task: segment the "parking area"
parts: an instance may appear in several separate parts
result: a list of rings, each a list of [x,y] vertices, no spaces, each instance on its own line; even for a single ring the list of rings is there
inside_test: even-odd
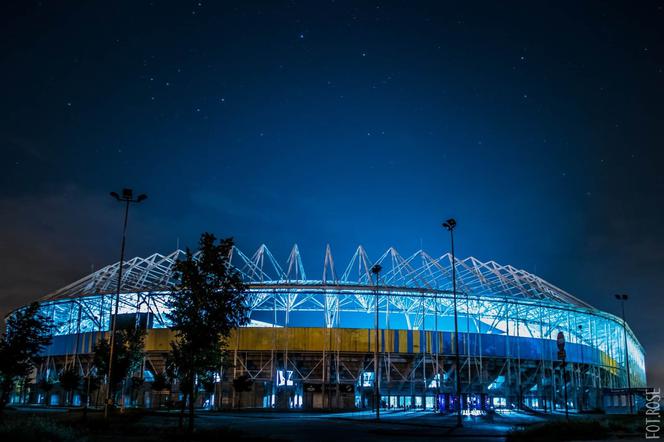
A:
[[[531,424],[540,419],[525,415],[497,416],[493,421],[477,418],[465,418],[463,428],[456,428],[456,416],[441,416],[431,412],[415,411],[391,411],[382,413],[380,421],[375,421],[375,415],[369,411],[360,412],[326,413],[241,412],[237,413],[203,413],[198,415],[196,424],[198,428],[211,429],[224,426],[239,430],[253,436],[263,438],[268,437],[283,441],[352,442],[368,441],[379,439],[385,441],[410,441],[422,438],[449,439],[459,439],[475,441],[502,441],[509,430],[516,425]],[[154,425],[162,416],[156,415],[145,418],[145,425]]]

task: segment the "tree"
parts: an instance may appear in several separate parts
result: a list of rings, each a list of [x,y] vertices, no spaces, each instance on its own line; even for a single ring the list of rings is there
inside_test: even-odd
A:
[[[202,388],[202,389],[205,393],[210,394],[214,393],[215,385],[216,384],[215,373],[208,373],[207,375],[199,379],[199,383]]]
[[[154,379],[151,384],[151,389],[155,391],[162,391],[170,387],[170,383],[169,383],[165,374],[163,373],[157,373],[154,375]]]
[[[254,383],[251,377],[247,374],[243,374],[233,380],[233,388],[236,393],[238,405],[239,406],[241,395],[242,392],[247,392],[251,391]]]
[[[158,402],[157,403],[157,409],[161,406],[162,399],[162,395],[161,393],[163,390],[170,389],[170,383],[165,373],[157,373],[154,375],[154,379],[151,383],[150,387],[153,392],[157,393]]]
[[[234,329],[248,323],[248,308],[243,301],[246,288],[239,273],[231,266],[229,258],[233,245],[232,237],[217,242],[215,236],[209,233],[203,233],[199,242],[199,253],[196,257],[188,248],[185,258],[176,262],[174,275],[179,284],[167,303],[171,311],[167,316],[173,322],[171,327],[175,332],[175,338],[171,345],[169,360],[169,374],[179,380],[183,398],[180,419],[181,427],[185,404],[189,403],[189,430],[192,431],[194,426],[194,404],[197,392],[196,383],[210,374],[218,372],[223,358],[227,340]]]
[[[129,383],[130,387],[130,393],[131,403],[134,404],[138,401],[138,396],[141,390],[145,383],[145,380],[143,376],[132,376]]]
[[[3,410],[9,399],[9,395],[18,379],[27,377],[40,360],[40,354],[46,346],[50,345],[52,338],[51,334],[53,325],[52,320],[42,314],[38,303],[34,302],[28,306],[13,313],[7,320],[5,333],[0,340],[0,387],[2,391],[0,398],[0,411]]]
[[[50,391],[54,388],[55,384],[49,377],[43,376],[37,382],[37,386],[38,390],[44,392],[45,398],[44,402],[46,406],[50,406]]]
[[[139,327],[132,327],[122,330],[118,330],[116,336],[114,343],[112,379],[107,380],[109,386],[115,394],[126,377],[140,368],[143,359],[145,330]],[[101,339],[94,347],[93,363],[97,370],[97,376],[108,376],[108,366],[110,347],[110,342],[106,339]]]
[[[84,392],[85,392],[83,402],[84,406],[83,411],[83,419],[86,419],[87,415],[87,411],[90,401],[90,395],[92,391],[98,390],[101,384],[101,379],[90,371],[88,371],[87,375],[83,377]]]
[[[60,373],[59,378],[60,384],[62,388],[66,393],[66,404],[70,406],[72,401],[74,392],[78,390],[81,385],[82,377],[76,369],[72,367],[64,370]]]

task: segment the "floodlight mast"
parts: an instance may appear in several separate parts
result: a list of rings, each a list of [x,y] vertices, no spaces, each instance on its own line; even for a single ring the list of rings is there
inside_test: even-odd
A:
[[[378,289],[380,274],[382,267],[380,264],[376,264],[370,269],[375,278],[375,338],[374,361],[374,403],[376,415],[376,419],[380,421],[380,392],[379,383],[380,379],[379,374],[379,360],[378,356],[379,348],[379,298]]]
[[[459,366],[460,362],[459,351],[459,340],[457,304],[456,281],[456,267],[454,245],[454,236],[453,231],[457,224],[455,218],[450,218],[441,225],[450,232],[452,271],[453,295],[454,316],[455,344],[455,370],[456,390],[457,402],[456,406],[457,410],[457,427],[463,427],[461,411],[462,403],[461,394],[460,371]]]
[[[118,201],[125,204],[124,218],[122,235],[120,259],[118,271],[118,277],[116,294],[115,299],[114,313],[112,323],[110,341],[109,357],[107,379],[107,395],[104,410],[104,417],[108,418],[110,406],[114,403],[112,379],[112,374],[114,351],[117,323],[117,318],[119,307],[119,302],[122,278],[122,273],[124,262],[124,257],[129,207],[131,203],[139,203],[147,199],[147,194],[139,194],[134,200],[133,195],[133,190],[128,188],[123,188],[121,196],[116,192],[110,192],[110,195]]]
[[[585,392],[584,380],[583,369],[584,364],[584,360],[583,341],[582,343],[583,335],[583,325],[579,324],[578,326],[579,334],[579,339],[581,342],[580,348],[581,354],[581,365],[579,369],[579,373],[578,378],[581,391],[581,396],[577,399],[579,407],[579,411],[582,412],[583,410],[583,404]],[[577,395],[578,398],[578,392]]]
[[[633,412],[633,404],[631,388],[629,357],[627,334],[627,325],[625,319],[625,303],[630,297],[626,294],[616,294],[615,297],[621,304],[622,316],[623,327],[624,335],[625,357],[627,383],[628,395],[629,409],[631,415]]]

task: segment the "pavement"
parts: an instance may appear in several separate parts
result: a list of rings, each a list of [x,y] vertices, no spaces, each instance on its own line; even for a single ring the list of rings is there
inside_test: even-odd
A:
[[[347,442],[380,441],[405,441],[435,439],[442,440],[487,441],[497,442],[505,440],[506,433],[515,426],[531,424],[540,419],[527,415],[497,416],[491,423],[482,418],[465,418],[463,427],[456,428],[456,416],[445,416],[423,411],[389,411],[381,413],[381,420],[376,422],[374,413],[364,411],[325,414],[286,412],[238,412],[204,413],[197,414],[196,427],[202,429],[212,429],[225,426],[242,431],[249,436],[286,441]],[[152,419],[160,419],[159,415],[146,417],[144,421],[146,426],[157,424]]]
[[[380,422],[371,411],[360,411],[325,413],[271,410],[248,410],[230,411],[219,412],[197,411],[196,416],[196,429],[200,436],[194,440],[213,438],[278,442],[282,441],[303,442],[361,442],[378,440],[382,442],[432,440],[451,440],[496,442],[505,440],[508,432],[513,429],[551,420],[552,418],[519,412],[512,412],[508,414],[497,414],[491,417],[464,417],[463,427],[456,427],[456,415],[440,415],[430,411],[400,410],[381,411]],[[178,411],[143,412],[130,409],[126,415],[114,413],[112,431],[95,434],[92,441],[137,441],[180,440],[177,431]],[[61,408],[21,407],[15,410],[21,413],[56,415],[64,421],[74,422],[80,419],[81,410]],[[90,420],[102,421],[101,410],[90,410]],[[620,439],[639,436],[634,434],[623,434]],[[561,415],[553,419],[565,419]]]

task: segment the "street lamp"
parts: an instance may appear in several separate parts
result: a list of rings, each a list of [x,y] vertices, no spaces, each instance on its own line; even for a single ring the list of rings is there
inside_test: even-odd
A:
[[[578,402],[579,407],[579,411],[583,411],[583,404],[585,392],[584,383],[584,378],[583,369],[584,364],[583,341],[583,325],[578,325],[580,342],[581,358],[581,365],[579,369],[579,380],[581,391],[581,396]]]
[[[112,324],[110,344],[108,369],[107,398],[104,411],[105,418],[108,418],[109,407],[113,404],[112,389],[112,373],[116,327],[119,305],[119,300],[121,288],[123,264],[124,264],[124,256],[129,207],[131,203],[139,203],[147,199],[147,194],[141,194],[134,198],[132,189],[124,188],[121,195],[116,192],[110,192],[110,195],[118,201],[125,204],[124,219],[122,235],[120,261],[118,272],[118,278],[113,319]]]
[[[625,301],[629,298],[627,294],[616,294],[615,297],[621,303],[624,338],[625,354],[626,372],[627,378],[628,398],[630,414],[634,413],[633,412],[633,408],[631,386],[629,356],[627,334],[627,325],[625,319]]]
[[[460,363],[459,350],[457,302],[456,287],[456,273],[453,231],[457,224],[454,218],[450,218],[442,224],[443,228],[447,229],[450,233],[451,246],[452,268],[453,295],[454,317],[455,343],[455,369],[457,406],[457,426],[462,427],[461,402],[461,389],[459,363]]]
[[[375,264],[371,269],[371,273],[375,276],[375,339],[374,362],[374,403],[376,414],[376,419],[380,420],[380,394],[379,383],[380,379],[379,374],[378,356],[379,336],[379,299],[378,288],[380,273],[383,267],[379,264]]]

